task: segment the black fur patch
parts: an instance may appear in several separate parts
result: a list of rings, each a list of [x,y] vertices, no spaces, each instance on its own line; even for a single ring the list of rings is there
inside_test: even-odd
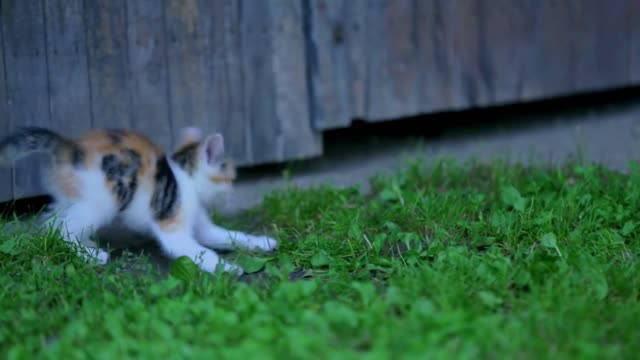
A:
[[[48,129],[35,127],[25,127],[4,138],[0,142],[0,149],[11,148],[18,152],[40,151],[53,152],[66,142],[60,135]]]
[[[25,127],[10,135],[0,140],[0,157],[6,157],[10,159],[19,158],[33,152],[49,153],[57,164],[70,161],[74,167],[80,167],[84,164],[85,156],[84,150],[78,144],[71,140],[65,138],[52,130],[36,127]]]
[[[199,143],[191,143],[181,148],[172,155],[172,159],[183,169],[188,173],[192,175],[195,170],[197,166],[198,157]]]
[[[137,189],[138,183],[138,175],[141,165],[141,156],[135,151],[131,149],[125,149],[121,152],[116,154],[108,154],[103,157],[101,167],[108,181],[113,182],[112,190],[115,194],[118,201],[120,211],[125,210],[128,206],[133,198]]]
[[[73,166],[75,167],[79,167],[84,164],[85,157],[85,153],[79,145],[75,144],[71,147],[71,161]]]
[[[155,186],[151,202],[154,218],[157,220],[165,220],[170,218],[175,214],[178,207],[179,194],[177,181],[172,171],[166,158],[164,156],[156,163]]]
[[[107,137],[109,138],[113,145],[117,145],[122,143],[123,133],[122,131],[118,130],[110,130],[106,132]]]

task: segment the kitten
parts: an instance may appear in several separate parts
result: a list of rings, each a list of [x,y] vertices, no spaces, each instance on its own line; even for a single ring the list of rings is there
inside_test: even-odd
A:
[[[210,248],[229,249],[236,247],[255,250],[270,251],[276,249],[277,241],[267,236],[255,236],[222,228],[213,224],[208,214],[217,196],[229,190],[236,176],[234,163],[224,155],[224,139],[219,133],[203,137],[199,129],[186,127],[182,132],[182,140],[174,153],[169,156],[142,134],[124,130],[93,130],[76,139],[69,139],[48,129],[32,127],[24,128],[0,141],[0,163],[7,165],[34,152],[49,153],[53,159],[44,184],[54,199],[52,216],[48,216],[44,224],[59,226],[66,241],[78,243],[81,256],[104,265],[109,259],[109,253],[99,248],[90,237],[99,229],[116,221],[130,230],[151,235],[159,244],[164,253],[171,258],[187,256],[207,272],[214,272],[218,264],[226,271],[244,273],[241,267],[223,260]]]

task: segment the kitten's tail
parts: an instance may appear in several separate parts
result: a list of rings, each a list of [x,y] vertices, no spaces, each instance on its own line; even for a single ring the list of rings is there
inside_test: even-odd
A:
[[[53,131],[44,128],[34,127],[24,127],[0,140],[0,166],[8,166],[14,161],[19,160],[33,153],[47,153],[56,158],[63,152],[73,147],[73,141],[65,138],[61,135]]]

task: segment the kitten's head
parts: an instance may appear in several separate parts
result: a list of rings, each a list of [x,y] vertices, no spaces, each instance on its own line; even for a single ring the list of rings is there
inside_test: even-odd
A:
[[[184,128],[182,135],[182,140],[177,150],[172,157],[191,177],[194,183],[195,189],[202,204],[207,207],[211,207],[221,194],[230,190],[236,177],[236,169],[232,159],[228,158],[225,153],[224,142],[223,136],[217,133],[203,136],[199,129],[193,128]]]

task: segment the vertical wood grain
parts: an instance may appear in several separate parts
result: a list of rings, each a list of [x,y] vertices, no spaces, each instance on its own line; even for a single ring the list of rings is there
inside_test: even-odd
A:
[[[449,18],[453,8],[452,2],[444,0],[434,1],[417,1],[415,10],[417,19],[417,51],[416,56],[418,65],[418,93],[420,104],[420,112],[426,112],[437,111],[453,107],[457,104],[454,100],[453,71],[451,64],[456,61],[453,51]]]
[[[252,164],[276,159],[278,150],[276,143],[282,131],[276,114],[275,103],[273,64],[272,53],[271,2],[251,2],[243,1],[241,11],[243,72],[244,76],[243,86],[244,90],[243,97],[248,136],[251,140],[251,154],[247,161]]]
[[[127,13],[126,0],[87,0],[85,9],[86,39],[88,52],[92,119],[94,128],[131,128],[132,122],[131,92],[129,86],[130,75],[128,57],[127,20]]]
[[[630,34],[631,38],[629,52],[631,80],[635,83],[640,82],[640,2],[634,0],[631,5],[630,16],[631,17],[629,25],[631,30]]]
[[[84,21],[84,5],[82,0],[45,0],[45,8],[47,40],[46,44],[49,74],[49,97],[51,112],[51,128],[71,137],[77,136],[88,130],[91,124],[90,98],[87,51]]]
[[[2,25],[5,56],[6,82],[8,105],[8,111],[10,115],[11,130],[24,126],[36,126],[49,127],[49,107],[45,31],[44,10],[40,1],[15,1],[3,0],[1,4],[2,8]],[[15,164],[14,189],[14,196],[20,197],[30,193],[41,191],[41,169],[44,163],[44,156],[32,156]]]
[[[597,53],[596,55],[597,38],[594,33],[596,28],[594,18],[598,16],[598,0],[585,0],[578,1],[574,9],[573,20],[573,30],[576,34],[573,46],[573,60],[572,69],[575,89],[587,89],[596,87],[599,81],[595,75],[597,70]]]
[[[511,101],[515,96],[519,96],[524,79],[523,74],[523,65],[527,60],[527,48],[530,47],[531,39],[534,28],[529,16],[532,6],[536,6],[535,1],[529,0],[522,0],[514,3],[508,0],[496,0],[495,2],[483,0],[480,4],[486,19],[480,24],[481,28],[479,39],[481,44],[480,67],[484,80],[487,84],[487,97],[488,103],[505,103]],[[492,11],[495,9],[502,9],[502,11]]]
[[[211,29],[211,52],[208,56],[211,60],[211,76],[210,80],[212,85],[211,101],[213,102],[214,111],[209,119],[211,125],[210,131],[222,132],[226,140],[225,145],[229,153],[236,161],[243,162],[251,157],[249,143],[253,140],[245,134],[250,126],[249,120],[245,117],[246,111],[243,100],[243,80],[244,76],[243,69],[241,41],[242,41],[241,24],[241,3],[234,0],[217,0],[212,2],[213,22]]]
[[[367,45],[368,49],[366,58],[367,62],[368,89],[367,96],[367,119],[372,120],[387,120],[408,113],[416,113],[418,109],[418,99],[417,95],[418,83],[416,54],[417,50],[416,18],[414,12],[414,2],[410,0],[370,0],[368,4],[367,31],[368,40]]]
[[[197,126],[207,131],[211,129],[210,120],[216,111],[212,97],[213,91],[211,81],[212,75],[211,42],[212,20],[213,16],[211,2],[204,0],[165,0],[165,21],[167,41],[167,49],[172,128],[176,131],[186,126]]]
[[[368,14],[367,10],[368,4],[368,0],[354,0],[345,2],[342,18],[343,22],[343,32],[342,36],[344,41],[347,53],[347,69],[349,85],[348,92],[348,99],[347,103],[351,110],[351,119],[347,122],[343,122],[344,125],[348,125],[352,119],[365,119],[368,105],[367,100],[368,74],[368,70],[364,59],[367,55],[367,47],[368,31],[367,22]],[[339,33],[334,33],[334,38],[338,38]]]
[[[600,80],[596,85],[595,90],[603,90],[612,88],[629,81],[632,77],[630,71],[629,54],[632,43],[631,11],[634,3],[619,0],[606,3],[601,1],[594,5],[598,10],[598,15],[595,19],[595,28],[594,35],[596,43],[597,73],[606,75],[597,76]]]
[[[537,49],[536,56],[531,58],[536,62],[531,69],[528,77],[528,81],[537,85],[530,88],[529,96],[539,99],[571,92],[575,87],[575,79],[572,74],[571,69],[575,60],[583,55],[575,51],[574,44],[578,37],[593,37],[593,32],[587,31],[583,33],[572,31],[580,20],[576,18],[576,5],[584,0],[573,1],[569,0],[560,2],[546,1],[534,5],[538,12],[538,16],[535,30],[536,36],[529,46]]]
[[[277,2],[272,2],[273,12],[271,25],[272,29],[272,44],[274,83],[273,90],[275,94],[275,114],[280,124],[281,133],[275,139],[276,161],[283,161],[289,159],[302,159],[320,154],[322,150],[321,135],[314,131],[311,121],[305,55],[305,41],[303,31],[303,16],[301,3],[296,0],[284,0]]]
[[[350,28],[348,22],[350,18],[345,10],[361,0],[350,2],[339,2],[327,0],[304,2],[306,36],[306,59],[311,91],[310,103],[313,119],[313,124],[316,129],[323,129],[348,126],[353,113],[352,108],[353,99],[350,94],[353,79],[350,72],[348,52],[352,43],[354,29]],[[358,56],[358,61],[362,58]]]
[[[5,136],[11,131],[10,113],[7,104],[7,85],[6,81],[5,64],[4,35],[3,37],[4,27],[0,27],[0,136]],[[13,196],[13,169],[9,167],[2,167],[0,170],[0,201],[5,201],[10,200]],[[2,3],[0,3],[0,18],[3,18],[3,10]]]
[[[164,8],[158,5],[163,3],[155,0],[127,0],[126,4],[127,22],[127,44],[128,70],[130,74],[132,128],[147,135],[168,152],[173,145],[173,131],[170,116],[170,109],[168,95],[168,80],[166,56],[167,52],[165,40],[164,15]]]

